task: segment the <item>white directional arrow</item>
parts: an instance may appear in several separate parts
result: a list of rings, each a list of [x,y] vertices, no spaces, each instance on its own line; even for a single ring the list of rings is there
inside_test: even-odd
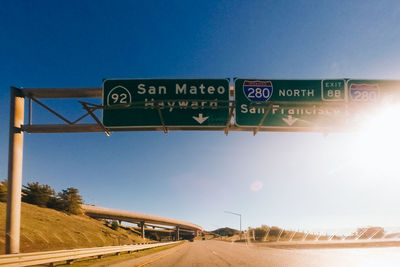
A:
[[[194,116],[192,118],[198,122],[200,124],[201,124],[209,118],[210,117],[203,117],[203,114],[201,113],[199,113],[198,117]]]
[[[294,118],[290,115],[286,118],[282,118],[282,120],[288,124],[290,126],[291,126],[299,119],[295,118]]]

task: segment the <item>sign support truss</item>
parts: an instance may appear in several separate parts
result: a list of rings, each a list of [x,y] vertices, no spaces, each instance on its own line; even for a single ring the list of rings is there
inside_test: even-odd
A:
[[[82,101],[78,101],[87,112],[86,114],[80,117],[81,118],[83,118],[89,115],[96,121],[99,126],[103,129],[107,136],[110,136],[110,132],[109,131],[97,117],[93,112],[94,111],[98,109],[102,109],[103,107],[103,106],[90,103]]]

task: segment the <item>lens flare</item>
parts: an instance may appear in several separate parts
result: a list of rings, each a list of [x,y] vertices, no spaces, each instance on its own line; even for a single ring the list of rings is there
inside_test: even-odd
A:
[[[250,186],[250,190],[256,192],[261,190],[263,186],[263,183],[260,181],[254,181]]]

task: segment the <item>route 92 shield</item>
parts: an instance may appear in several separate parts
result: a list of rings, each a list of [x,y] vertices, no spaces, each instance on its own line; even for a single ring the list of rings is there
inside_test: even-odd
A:
[[[273,86],[271,81],[251,80],[245,80],[243,84],[243,91],[247,99],[253,102],[264,102],[268,101],[271,97],[273,92]]]

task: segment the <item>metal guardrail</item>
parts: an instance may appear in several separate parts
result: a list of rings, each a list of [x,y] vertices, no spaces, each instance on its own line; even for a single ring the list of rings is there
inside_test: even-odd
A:
[[[25,253],[14,254],[4,255],[0,255],[0,266],[29,266],[41,264],[49,264],[64,261],[71,262],[75,260],[84,258],[89,257],[101,256],[109,254],[115,254],[123,252],[130,252],[142,250],[178,243],[178,241],[174,242],[160,243],[129,245],[88,248],[66,250],[50,251],[41,252]]]

